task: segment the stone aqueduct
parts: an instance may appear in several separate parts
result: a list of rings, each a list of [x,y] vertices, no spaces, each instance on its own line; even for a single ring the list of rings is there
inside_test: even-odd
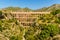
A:
[[[11,13],[14,17],[15,18],[18,20],[19,20],[19,21],[22,25],[27,26],[28,24],[28,26],[32,24],[36,18],[40,15],[46,14],[50,14],[50,12],[11,12]]]

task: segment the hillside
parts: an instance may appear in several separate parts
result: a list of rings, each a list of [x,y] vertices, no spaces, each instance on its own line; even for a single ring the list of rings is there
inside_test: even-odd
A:
[[[52,6],[46,7],[40,9],[34,10],[38,12],[41,11],[48,11],[46,12],[58,9],[60,9],[60,4],[53,4]]]
[[[27,12],[32,11],[32,10],[26,7],[26,8],[14,7],[8,7],[1,9],[5,11],[10,11],[21,12]]]

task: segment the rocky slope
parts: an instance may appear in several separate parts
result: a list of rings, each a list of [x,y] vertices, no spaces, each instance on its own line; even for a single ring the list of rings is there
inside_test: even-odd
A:
[[[48,11],[46,12],[58,9],[60,9],[60,4],[53,4],[52,6],[39,9],[35,10],[36,11]]]

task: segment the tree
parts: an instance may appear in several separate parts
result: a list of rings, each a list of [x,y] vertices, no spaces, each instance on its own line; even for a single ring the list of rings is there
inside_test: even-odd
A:
[[[0,12],[0,19],[3,19],[5,17],[2,15],[3,13],[1,10]]]
[[[59,13],[60,13],[60,10],[58,9],[53,11],[52,10],[51,14],[55,15]]]

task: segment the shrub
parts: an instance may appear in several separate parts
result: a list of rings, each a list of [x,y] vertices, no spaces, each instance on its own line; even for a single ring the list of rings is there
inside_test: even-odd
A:
[[[45,26],[42,26],[41,29],[41,33],[36,36],[41,40],[45,40],[46,38],[46,40],[50,37],[52,37],[58,34],[59,34],[59,27],[55,24],[49,24]]]
[[[50,13],[54,15],[55,15],[59,13],[60,13],[60,12],[59,8],[58,10],[55,10]]]

